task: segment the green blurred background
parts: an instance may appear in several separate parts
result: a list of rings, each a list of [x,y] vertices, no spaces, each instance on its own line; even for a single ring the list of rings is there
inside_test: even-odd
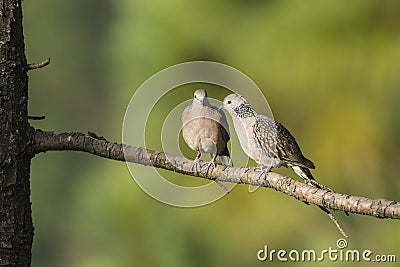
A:
[[[51,65],[42,70],[30,72],[29,111],[31,115],[46,115],[46,120],[31,123],[36,127],[44,130],[93,132],[120,143],[125,109],[136,88],[150,76],[168,66],[191,60],[211,60],[230,65],[244,72],[262,88],[276,119],[282,122],[296,137],[305,155],[314,161],[317,167],[314,173],[318,180],[339,192],[370,197],[400,200],[400,181],[398,174],[400,139],[399,101],[400,93],[400,2],[393,0],[382,1],[362,0],[345,1],[293,0],[246,1],[242,0],[197,1],[169,0],[142,1],[124,0],[79,0],[63,1],[27,0],[23,2],[26,49],[29,62],[37,62],[51,56]],[[318,251],[333,247],[341,236],[327,216],[314,206],[308,206],[281,193],[263,188],[249,195],[247,186],[238,186],[226,197],[212,204],[198,208],[176,208],[158,202],[147,195],[136,185],[125,164],[77,152],[49,152],[35,157],[32,163],[32,196],[35,231],[32,266],[175,266],[259,266],[273,263],[256,261],[256,252],[267,244],[270,249],[314,249]],[[400,226],[398,221],[377,219],[368,216],[335,214],[350,237],[349,249],[369,249],[378,254],[396,254],[400,262]],[[228,93],[211,87],[209,95],[220,100]],[[159,136],[155,136],[149,149],[160,149]],[[174,96],[180,101],[189,99],[193,92]],[[186,156],[194,157],[195,153],[182,146]],[[196,179],[168,173],[176,179]],[[293,177],[297,176],[288,170],[277,170]],[[156,117],[150,123],[160,125],[162,121]],[[318,263],[330,267],[331,262]],[[377,262],[368,266],[384,266]],[[337,261],[336,266],[348,266]],[[166,104],[165,113],[171,108]],[[297,266],[309,266],[308,262]]]

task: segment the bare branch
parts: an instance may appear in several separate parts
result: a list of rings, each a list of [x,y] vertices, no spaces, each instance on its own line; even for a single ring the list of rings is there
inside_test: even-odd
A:
[[[31,70],[42,68],[50,64],[50,58],[47,59],[42,61],[43,62],[29,64],[27,65],[27,69],[28,71]]]
[[[28,115],[28,119],[33,120],[43,120],[47,117],[43,116],[38,116]]]
[[[197,173],[191,169],[193,161],[182,157],[179,157],[162,152],[121,144],[113,143],[101,138],[97,138],[81,133],[64,133],[56,134],[52,132],[48,132],[36,130],[34,138],[33,148],[35,154],[42,152],[60,150],[84,151],[98,156],[115,160],[131,162],[148,166],[152,166],[180,173],[218,181],[249,184],[271,188],[293,197],[299,200],[329,209],[371,216],[378,218],[385,218],[400,219],[400,202],[383,199],[373,199],[362,197],[343,194],[316,188],[299,181],[271,172],[266,175],[263,171],[255,168],[248,168],[230,167],[218,164],[214,167],[210,167],[208,173]],[[207,163],[201,162],[201,167],[205,167]]]

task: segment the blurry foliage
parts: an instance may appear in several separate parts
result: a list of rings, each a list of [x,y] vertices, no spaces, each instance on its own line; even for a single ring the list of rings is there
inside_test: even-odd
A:
[[[150,76],[168,66],[191,60],[212,60],[230,65],[242,71],[255,81],[267,97],[275,116],[295,135],[305,155],[315,162],[317,169],[313,172],[319,180],[340,192],[399,200],[400,180],[398,176],[400,123],[398,118],[400,93],[400,2],[392,0],[316,1],[285,0],[265,1],[200,1],[166,0],[148,1],[108,0],[62,1],[23,1],[27,59],[32,63],[51,56],[51,65],[42,70],[30,72],[29,112],[33,115],[46,115],[46,121],[31,122],[38,128],[59,131],[93,131],[115,141],[121,141],[121,130],[125,109],[136,88]],[[324,249],[334,246],[340,234],[326,216],[315,207],[305,205],[280,193],[265,189],[249,194],[246,186],[238,186],[226,197],[205,207],[186,209],[171,207],[158,202],[145,194],[134,182],[124,164],[76,152],[54,152],[36,156],[32,165],[32,196],[35,231],[33,266],[256,266],[256,252],[266,244],[273,249]],[[336,213],[350,237],[349,247],[360,249],[370,249],[377,253],[397,253],[400,245],[398,222]],[[172,105],[190,99],[195,87],[183,91],[178,89],[161,100],[147,127],[157,133]],[[147,136],[151,149],[160,149],[160,135]],[[209,86],[210,95],[221,100],[229,93]],[[183,154],[193,158],[195,154],[179,139]],[[169,172],[169,180],[195,179]],[[292,177],[297,177],[288,170],[276,170]]]

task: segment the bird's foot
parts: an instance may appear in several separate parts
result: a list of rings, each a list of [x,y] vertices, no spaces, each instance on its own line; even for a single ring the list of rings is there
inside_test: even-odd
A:
[[[251,183],[248,190],[251,193],[257,190],[263,183],[266,179],[267,175],[271,168],[271,166],[260,165],[254,169],[257,171],[258,170],[262,171],[257,175],[254,175],[251,179]]]
[[[211,160],[206,166],[202,168],[202,171],[207,174],[209,172],[211,165],[214,169],[216,166],[216,165],[214,161],[215,160]]]
[[[192,170],[193,171],[196,173],[197,176],[199,173],[200,163],[200,159],[196,157],[197,158],[193,161]]]
[[[260,165],[256,167],[256,170],[260,170],[262,171],[259,176],[258,174],[257,182],[260,184],[265,180],[272,167],[270,166]],[[254,179],[253,177],[252,181]]]
[[[217,155],[212,155],[212,157],[210,161],[206,166],[206,167],[201,170],[203,171],[204,169],[204,173],[208,174],[209,170],[212,165],[213,168],[217,167],[216,166],[215,162]]]
[[[193,164],[191,169],[192,169],[193,172],[194,170],[197,176],[199,173],[200,162],[201,152],[198,152],[195,159],[194,158]]]
[[[272,167],[270,166],[260,165],[256,167],[256,169],[264,171],[266,173],[268,173],[271,169]]]

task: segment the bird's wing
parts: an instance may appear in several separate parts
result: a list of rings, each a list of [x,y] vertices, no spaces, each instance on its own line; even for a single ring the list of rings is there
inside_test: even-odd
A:
[[[259,147],[265,155],[271,158],[276,158],[286,163],[304,167],[309,168],[315,168],[313,163],[309,160],[304,157],[294,137],[290,133],[284,126],[265,116],[258,115],[255,123],[253,127],[255,139]]]
[[[218,123],[219,121],[220,127],[219,125],[221,133],[223,140],[227,143],[230,139],[230,135],[229,128],[226,117],[223,111],[216,108],[215,109],[217,113],[218,111],[219,118]]]
[[[218,109],[217,107],[210,105],[202,107],[202,116],[209,119],[218,124],[219,133],[222,140],[226,143],[230,140],[229,128],[226,117],[223,111]]]
[[[303,155],[300,148],[295,139],[287,129],[280,123],[276,123],[277,141],[277,148],[279,156],[285,162],[304,167],[313,169],[315,168],[314,164]]]
[[[277,141],[277,132],[274,130],[275,126],[275,122],[270,118],[258,115],[255,120],[252,128],[254,133],[247,136],[251,137],[254,136],[258,149],[260,149],[263,155],[269,158],[274,158],[279,159],[278,155],[277,146],[276,139]]]
[[[186,107],[182,113],[181,119],[182,123],[182,126],[185,126],[191,118],[192,114],[191,115],[192,111],[192,105],[190,105]]]

